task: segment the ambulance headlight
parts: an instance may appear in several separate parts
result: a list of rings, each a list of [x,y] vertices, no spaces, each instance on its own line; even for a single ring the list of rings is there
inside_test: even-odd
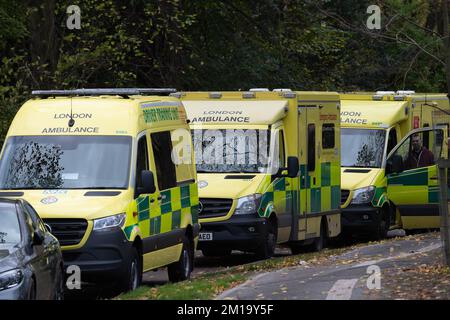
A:
[[[367,187],[354,190],[353,195],[352,202],[350,203],[355,204],[363,204],[371,202],[374,196],[376,187],[372,186]]]
[[[234,214],[252,214],[256,213],[259,207],[261,199],[261,194],[253,194],[248,196],[242,197],[237,200],[237,206],[235,211]]]
[[[96,231],[101,230],[105,230],[116,227],[121,227],[125,224],[126,214],[124,213],[120,214],[94,220],[94,225],[93,230]]]

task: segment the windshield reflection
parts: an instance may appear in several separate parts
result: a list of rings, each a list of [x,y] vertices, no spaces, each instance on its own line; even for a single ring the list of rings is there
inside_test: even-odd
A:
[[[375,129],[377,130],[367,129],[341,128],[341,146],[342,150],[341,155],[341,167],[357,167],[380,168],[382,164],[384,152],[386,133],[386,131],[382,129]]]

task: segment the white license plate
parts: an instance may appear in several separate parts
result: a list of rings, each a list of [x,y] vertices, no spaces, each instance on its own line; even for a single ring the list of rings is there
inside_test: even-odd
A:
[[[199,233],[199,241],[209,241],[213,240],[213,233]]]

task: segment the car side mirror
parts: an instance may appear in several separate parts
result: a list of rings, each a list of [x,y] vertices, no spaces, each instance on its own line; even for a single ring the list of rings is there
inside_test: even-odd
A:
[[[288,160],[288,164],[287,171],[288,171],[287,176],[290,178],[294,178],[298,176],[299,168],[299,162],[298,157],[289,156],[287,160]]]
[[[32,238],[33,245],[40,245],[44,242],[45,236],[39,231],[34,231],[33,236],[33,240]]]
[[[141,173],[141,179],[143,187],[142,188],[139,193],[142,194],[152,194],[156,192],[156,189],[154,175],[152,171],[147,170],[143,170]]]

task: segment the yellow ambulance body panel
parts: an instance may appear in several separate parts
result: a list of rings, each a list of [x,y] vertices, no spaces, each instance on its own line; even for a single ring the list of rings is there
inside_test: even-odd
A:
[[[135,89],[96,89],[98,90],[46,91],[37,93],[37,97],[28,101],[20,108],[9,129],[0,160],[0,197],[23,197],[34,207],[47,226],[59,240],[62,247],[65,267],[76,264],[81,270],[81,281],[86,282],[103,282],[116,283],[124,290],[134,289],[140,282],[143,271],[169,265],[169,277],[175,281],[185,279],[191,273],[193,255],[198,239],[198,190],[193,155],[189,161],[171,161],[173,149],[179,141],[179,132],[185,132],[188,149],[192,147],[190,134],[184,107],[178,99],[166,96],[146,95]]]
[[[416,94],[412,92],[378,92],[376,93],[357,93],[341,94],[341,137],[342,145],[341,172],[342,194],[341,202],[343,230],[350,233],[370,233],[378,238],[384,237],[388,229],[400,227],[406,229],[439,228],[436,165],[432,164],[412,170],[403,169],[399,172],[392,172],[390,153],[403,152],[404,162],[413,148],[405,145],[415,136],[420,136],[424,147],[434,152],[438,141],[440,145],[440,157],[447,157],[448,151],[447,144],[436,140],[433,129],[412,130],[443,125],[448,127],[449,119],[442,110],[450,110],[447,96],[440,94]],[[439,136],[447,136],[447,130],[440,129]],[[399,142],[404,139],[403,145]]]
[[[199,183],[200,211],[199,217],[202,227],[198,246],[206,256],[231,254],[232,249],[253,252],[263,258],[271,257],[275,244],[289,244],[295,252],[300,245],[312,245],[319,250],[325,237],[334,237],[340,233],[339,201],[340,197],[339,97],[337,93],[301,92],[250,92],[181,92],[176,94],[184,103],[193,134]]]

